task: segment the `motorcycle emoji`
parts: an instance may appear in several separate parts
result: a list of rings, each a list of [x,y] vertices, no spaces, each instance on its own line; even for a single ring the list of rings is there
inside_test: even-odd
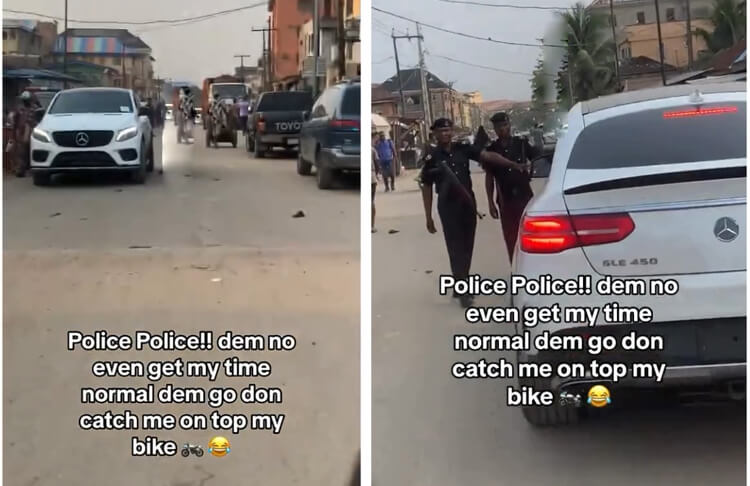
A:
[[[188,457],[192,453],[199,457],[203,456],[204,452],[201,446],[187,443],[183,445],[183,447],[180,454],[184,457]]]

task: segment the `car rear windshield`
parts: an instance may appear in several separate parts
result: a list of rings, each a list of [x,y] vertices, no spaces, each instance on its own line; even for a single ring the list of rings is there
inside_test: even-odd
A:
[[[49,110],[50,114],[105,113],[133,113],[133,106],[130,94],[125,91],[78,91],[74,92],[64,92],[59,95]]]
[[[313,103],[312,96],[309,92],[281,92],[277,93],[271,93],[263,94],[260,99],[258,104],[257,111],[309,111]]]
[[[717,104],[708,104],[701,107],[704,114],[696,116],[694,106],[676,107],[638,112],[596,122],[586,127],[575,142],[568,165],[568,169],[598,169],[621,168],[721,160],[746,157],[746,102],[732,102]]]
[[[350,87],[345,90],[342,102],[342,115],[353,115],[360,116],[360,102],[361,96],[360,85]]]
[[[241,84],[232,84],[222,85],[213,85],[212,88],[213,95],[218,94],[220,98],[225,98],[238,99],[243,97],[247,94],[247,90],[245,85]]]

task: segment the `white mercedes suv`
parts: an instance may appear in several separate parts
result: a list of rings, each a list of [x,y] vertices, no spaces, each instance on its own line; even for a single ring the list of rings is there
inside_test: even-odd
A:
[[[125,171],[131,173],[137,183],[144,183],[148,172],[153,170],[152,128],[149,119],[136,94],[131,90],[112,88],[81,88],[62,91],[55,96],[41,121],[33,131],[31,139],[31,170],[35,185],[48,184],[53,174],[74,171]]]
[[[652,281],[673,279],[680,287],[675,295],[571,295],[532,295],[533,290],[513,296],[513,305],[520,309],[531,307],[599,307],[615,302],[621,306],[648,307],[653,312],[652,323],[615,321],[605,324],[600,312],[593,327],[581,322],[565,322],[523,327],[534,337],[546,331],[561,336],[580,336],[586,343],[593,336],[613,336],[618,340],[632,332],[664,337],[663,350],[624,351],[620,348],[594,356],[586,352],[520,352],[518,362],[574,362],[665,363],[662,382],[630,375],[616,382],[590,376],[525,380],[518,384],[554,392],[555,404],[547,406],[530,406],[523,409],[526,420],[535,425],[552,425],[576,421],[581,409],[558,401],[559,394],[585,402],[589,388],[599,384],[609,387],[614,401],[621,390],[648,387],[715,387],[733,398],[744,398],[746,367],[746,84],[740,83],[695,86],[686,85],[623,93],[579,103],[568,114],[568,130],[557,143],[546,186],[528,205],[519,232],[511,274],[529,279],[590,279],[592,286],[605,279],[641,279],[650,287]]]

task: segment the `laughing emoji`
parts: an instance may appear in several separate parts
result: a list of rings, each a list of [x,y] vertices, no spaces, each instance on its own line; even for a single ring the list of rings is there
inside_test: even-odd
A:
[[[605,407],[611,403],[610,391],[606,387],[602,385],[595,385],[589,390],[587,403],[594,407],[599,408]]]
[[[213,456],[220,457],[224,456],[230,452],[230,444],[228,440],[224,437],[216,436],[209,441],[208,446],[208,450]]]

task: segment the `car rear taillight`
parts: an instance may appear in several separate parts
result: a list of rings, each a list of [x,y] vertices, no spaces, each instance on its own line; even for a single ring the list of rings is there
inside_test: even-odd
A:
[[[694,109],[674,111],[668,111],[663,113],[663,117],[666,119],[695,117],[717,115],[732,113],[736,113],[739,109],[735,106],[721,106],[717,107],[712,107],[704,108],[698,107]]]
[[[634,222],[628,214],[624,213],[615,214],[563,216],[526,216],[523,221],[520,233],[520,249],[527,253],[558,253],[571,248],[618,242],[626,238],[635,228]]]
[[[265,121],[263,117],[259,117],[256,123],[256,131],[260,132],[264,132],[266,128]]]
[[[336,129],[352,130],[354,131],[359,130],[360,126],[360,122],[357,120],[332,120],[330,123],[330,127]]]

